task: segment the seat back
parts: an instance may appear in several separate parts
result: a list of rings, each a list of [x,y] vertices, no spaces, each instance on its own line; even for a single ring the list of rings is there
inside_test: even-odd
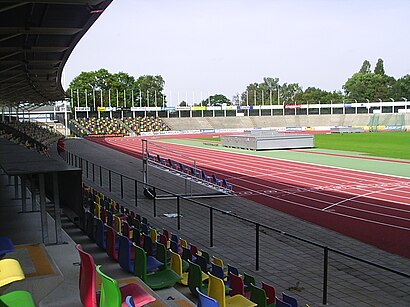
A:
[[[111,227],[107,225],[106,226],[106,251],[108,256],[112,259],[117,261],[118,259],[116,251],[116,238],[117,236],[115,230]]]
[[[172,240],[170,242],[170,248],[173,252],[178,253],[179,251],[179,247],[177,242]]]
[[[250,290],[251,294],[250,299],[252,301],[258,305],[258,307],[266,307],[267,305],[267,300],[265,291],[261,288],[258,287],[251,283],[250,286]]]
[[[196,264],[199,265],[202,271],[202,272],[207,273],[208,273],[208,264],[205,258],[201,255],[197,255],[196,258]]]
[[[245,295],[243,279],[239,276],[232,273],[229,273],[229,279],[230,281],[229,286],[231,289],[230,294],[229,292],[230,296],[233,296],[239,294],[244,296]]]
[[[296,298],[293,297],[283,292],[282,293],[282,297],[284,302],[289,304],[293,307],[298,307],[298,304]]]
[[[123,269],[128,272],[133,273],[133,267],[131,267],[131,242],[128,237],[122,235],[118,235],[119,242],[118,257],[118,261],[122,269]]]
[[[9,259],[8,258],[0,260],[0,287],[1,287],[13,282],[25,279],[25,276],[20,264],[17,260],[13,259]]]
[[[94,237],[97,245],[101,248],[105,250],[106,249],[105,230],[105,226],[101,219],[95,218],[94,217],[94,222],[96,226]]]
[[[198,298],[198,305],[196,306],[205,307],[219,307],[218,301],[215,300],[215,299],[204,294],[197,288],[196,289],[196,290]]]
[[[276,291],[274,287],[264,282],[262,282],[262,290],[263,288],[265,292],[267,297],[267,304],[270,305],[275,303],[276,301]]]
[[[239,270],[235,267],[229,264],[227,264],[228,268],[228,274],[231,273],[235,274],[235,275],[239,276]]]
[[[160,234],[159,237],[159,243],[160,243],[166,246],[168,241],[166,236],[164,234]]]
[[[180,276],[182,276],[183,271],[182,270],[182,260],[180,255],[170,250],[171,261],[170,262],[170,267],[174,272]]]
[[[223,268],[218,265],[214,263],[211,263],[211,274],[212,274],[217,277],[222,279],[223,280],[225,278]]]
[[[208,295],[209,296],[213,298],[218,302],[221,307],[225,307],[226,305],[225,290],[225,286],[223,280],[211,274],[209,274],[209,278]]]
[[[149,230],[149,234],[151,238],[152,242],[156,242],[158,237],[158,234],[156,229],[151,227]]]
[[[197,298],[198,294],[196,289],[199,289],[202,293],[202,272],[200,266],[196,264],[189,260],[188,261],[189,265],[188,274],[188,286],[192,295],[193,295]]]
[[[218,265],[223,268],[224,268],[224,265],[223,260],[214,256],[212,256],[212,262],[216,264],[217,265]]]
[[[115,215],[114,216],[114,227],[113,227],[116,232],[121,233],[122,233],[122,220],[119,216]]]
[[[94,240],[94,232],[95,234],[94,225],[94,215],[92,212],[88,211],[86,211],[85,214],[85,232],[90,239]]]
[[[166,269],[168,268],[168,264],[166,247],[164,244],[158,243],[156,245],[156,259],[161,262],[165,264],[164,265],[162,268]]]
[[[140,247],[133,243],[133,245],[135,249],[134,270],[134,275],[146,282],[147,278],[147,265],[146,254],[144,250]]]
[[[254,277],[250,275],[245,272],[243,274],[243,278],[244,282],[245,292],[251,291],[250,290],[250,284],[256,284],[255,279]]]
[[[183,247],[188,248],[189,246],[188,241],[184,239],[180,238],[180,246]]]
[[[291,305],[278,298],[276,298],[276,306],[274,307],[292,307]]]
[[[185,247],[182,247],[182,256],[181,254],[182,259],[186,261],[188,260],[192,260],[192,255],[191,250]]]
[[[102,281],[100,299],[100,307],[121,307],[122,302],[121,299],[121,293],[119,289],[118,284],[116,280],[110,277],[101,271],[101,265],[98,265],[96,268],[97,273],[100,275]]]
[[[143,234],[143,248],[147,254],[149,256],[153,256],[154,248],[153,242],[150,236],[145,234]]]
[[[122,223],[122,234],[127,237],[131,239],[132,237],[132,235],[131,228],[129,224],[125,219]]]
[[[82,304],[86,307],[97,307],[96,288],[95,289],[96,280],[95,263],[91,254],[84,252],[80,244],[77,244],[75,247],[79,253],[81,262],[80,263],[79,285],[80,297]]]

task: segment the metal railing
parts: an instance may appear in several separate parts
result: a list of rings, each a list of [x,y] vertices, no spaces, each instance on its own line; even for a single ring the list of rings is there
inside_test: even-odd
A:
[[[82,169],[84,177],[84,163],[85,165],[85,176],[101,187],[103,186],[102,170],[108,171],[108,187],[110,192],[112,192],[112,174],[117,174],[120,178],[120,197],[124,200],[124,178],[134,182],[135,206],[138,206],[138,201],[137,194],[139,186],[152,188],[155,196],[158,191],[174,196],[176,199],[177,221],[177,229],[181,231],[181,200],[185,200],[195,205],[200,206],[209,210],[209,237],[210,247],[214,247],[214,216],[215,212],[230,216],[237,220],[249,223],[255,227],[255,269],[257,272],[260,268],[260,231],[264,228],[297,241],[306,243],[312,246],[319,248],[323,250],[323,265],[322,288],[322,302],[325,306],[328,302],[329,252],[345,257],[398,275],[410,279],[410,274],[406,272],[402,272],[368,260],[360,258],[342,251],[282,230],[236,214],[230,211],[226,211],[198,201],[189,197],[178,194],[164,189],[149,183],[145,183],[137,179],[114,171],[86,160],[70,152],[66,151],[63,157],[66,162],[71,165]],[[157,197],[153,197],[152,202],[153,216],[157,217]],[[98,169],[99,177],[96,183],[96,169]],[[91,164],[92,173],[88,172]]]

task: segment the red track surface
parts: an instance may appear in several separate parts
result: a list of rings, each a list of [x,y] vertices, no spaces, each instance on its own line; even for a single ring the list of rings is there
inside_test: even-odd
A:
[[[150,151],[180,162],[192,164],[192,159],[184,158],[172,152],[177,152],[196,159],[197,167],[206,171],[207,174],[215,174],[219,178],[226,178],[234,186],[234,190],[239,195],[275,209],[339,232],[373,245],[390,252],[410,258],[410,179],[336,168],[255,156],[220,151],[166,143],[158,144],[162,147],[153,146],[155,137],[150,140]],[[141,153],[141,137],[134,138],[117,138],[95,139],[95,141],[123,152],[140,157]],[[193,137],[187,134],[182,137]]]

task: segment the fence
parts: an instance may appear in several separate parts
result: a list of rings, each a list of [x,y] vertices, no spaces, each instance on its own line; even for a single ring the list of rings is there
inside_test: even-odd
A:
[[[228,217],[238,221],[242,221],[252,226],[255,230],[255,250],[254,263],[256,272],[260,270],[261,249],[260,240],[260,234],[269,231],[291,239],[297,242],[306,244],[310,247],[315,247],[323,251],[322,270],[322,289],[321,293],[322,297],[322,302],[325,306],[328,301],[329,258],[332,253],[345,259],[350,259],[369,266],[373,268],[377,268],[397,275],[406,278],[406,283],[410,278],[410,274],[406,272],[402,272],[368,260],[360,258],[345,252],[339,250],[287,232],[236,214],[228,211],[217,208],[174,192],[169,191],[159,187],[119,173],[91,162],[76,155],[68,151],[62,156],[66,162],[73,166],[81,168],[84,176],[101,187],[106,186],[110,192],[119,189],[119,197],[124,200],[126,180],[129,182],[128,187],[133,186],[128,192],[134,193],[135,202],[134,205],[138,207],[138,191],[141,187],[146,188],[151,188],[156,196],[158,190],[159,191],[172,196],[176,201],[176,225],[178,230],[181,230],[181,201],[187,201],[192,205],[200,207],[208,210],[209,218],[209,241],[210,247],[214,246],[215,220],[217,212],[222,215],[224,220]],[[153,217],[157,217],[158,206],[157,201],[157,197],[152,197],[152,211]],[[118,184],[114,184],[113,176],[117,176],[117,180]],[[261,252],[266,252],[263,248]]]

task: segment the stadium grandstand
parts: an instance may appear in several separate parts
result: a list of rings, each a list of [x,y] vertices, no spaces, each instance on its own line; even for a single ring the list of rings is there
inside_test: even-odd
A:
[[[0,126],[0,306],[11,306],[285,306],[410,306],[409,189],[408,160],[356,157],[353,153],[282,151],[271,157],[266,151],[257,154],[236,150],[221,150],[214,139],[220,136],[254,129],[274,130],[283,133],[329,133],[336,127],[346,132],[367,131],[406,131],[410,120],[407,102],[375,102],[366,104],[314,105],[288,110],[278,105],[266,110],[236,107],[228,110],[164,110],[140,109],[108,113],[95,110],[77,111],[73,105],[57,111],[57,104],[48,109],[48,104],[66,99],[61,84],[62,70],[73,48],[110,4],[111,0],[83,1],[9,1],[0,3],[1,40],[9,43],[0,46],[0,65],[0,106],[2,111]],[[380,174],[373,169],[376,163],[387,165]],[[45,122],[32,119],[40,113]],[[379,219],[371,220],[374,209]],[[24,52],[29,46],[32,53]]]

